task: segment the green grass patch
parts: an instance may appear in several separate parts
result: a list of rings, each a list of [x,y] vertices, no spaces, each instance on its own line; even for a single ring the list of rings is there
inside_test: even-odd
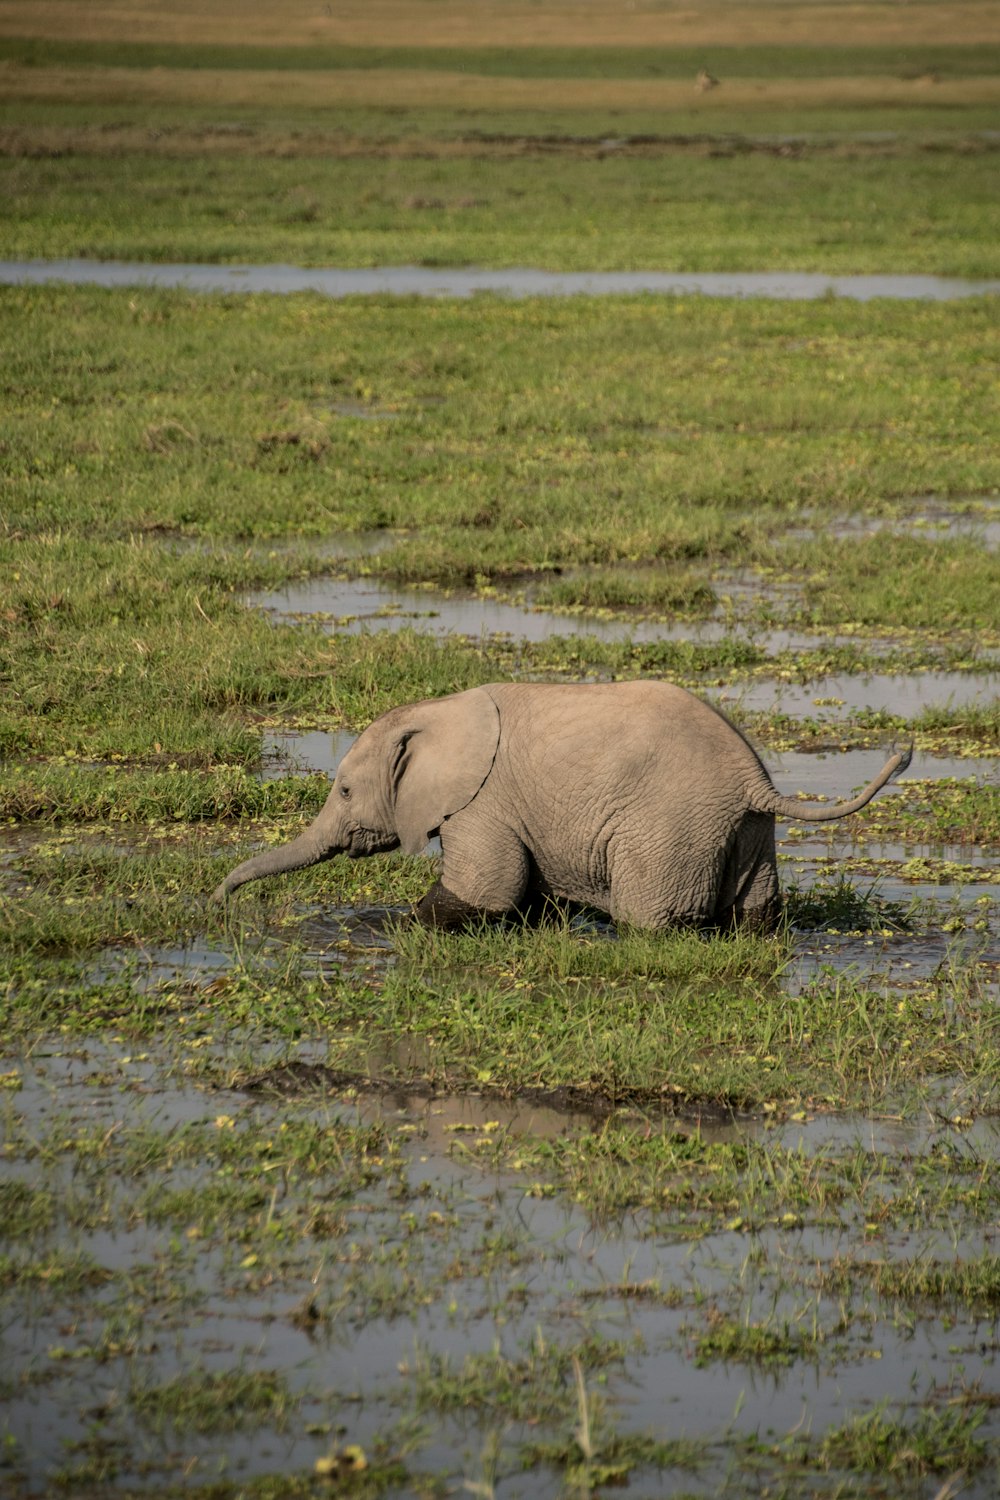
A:
[[[693,80],[705,64],[706,48],[642,46],[444,46],[274,45],[64,40],[41,36],[0,37],[0,58],[24,67],[74,66],[91,68],[226,69],[259,71],[418,70],[470,73],[486,77],[553,78],[667,78]],[[729,78],[817,78],[850,76],[975,77],[1000,74],[1000,48],[984,44],[968,45],[953,42],[935,45],[795,46],[721,44],[710,49],[714,66]]]
[[[114,765],[98,766],[74,763],[75,757],[58,764],[11,765],[0,774],[0,816],[20,822],[88,823],[103,819],[126,823],[193,822],[236,818],[257,819],[298,812],[316,814],[329,790],[328,777],[317,775],[260,782],[239,766],[215,766],[200,772],[167,767],[157,770]]]
[[[799,1359],[813,1357],[818,1347],[818,1338],[792,1325],[775,1326],[746,1322],[736,1322],[720,1316],[710,1322],[708,1328],[695,1334],[695,1364],[704,1365],[716,1361],[727,1363],[742,1363],[769,1368],[787,1367]]]
[[[533,602],[539,606],[556,610],[569,609],[597,613],[639,610],[668,616],[701,617],[711,614],[718,601],[714,588],[701,576],[674,570],[639,571],[626,568],[599,569],[553,582],[545,582],[532,593]]]
[[[990,1461],[990,1445],[976,1434],[985,1419],[985,1408],[954,1412],[921,1411],[913,1422],[889,1416],[883,1409],[861,1416],[826,1434],[818,1446],[816,1456],[820,1465],[827,1469],[863,1469],[881,1474],[910,1475],[947,1474],[960,1470],[977,1471]]]
[[[506,156],[482,158],[474,149],[459,155],[417,149],[404,155],[342,154],[334,172],[324,154],[297,155],[294,138],[281,154],[150,154],[148,128],[141,149],[109,156],[65,141],[48,150],[44,138],[29,156],[0,158],[0,186],[6,205],[0,248],[7,259],[84,256],[101,259],[320,265],[539,266],[555,270],[818,271],[836,274],[923,272],[985,279],[998,275],[994,153],[951,148],[886,155],[744,151],[628,153],[595,164],[592,151],[577,155],[514,144]],[[674,129],[703,135],[706,123],[686,120]],[[617,136],[628,126],[609,117],[606,128]],[[868,118],[860,129],[880,128]]]
[[[279,1372],[239,1369],[231,1371],[193,1371],[159,1385],[132,1390],[130,1402],[137,1414],[155,1430],[170,1426],[175,1432],[219,1433],[236,1431],[252,1423],[262,1423],[282,1429],[290,1419],[296,1405]]]
[[[872,1289],[880,1299],[945,1306],[957,1303],[976,1309],[990,1309],[1000,1304],[1000,1258],[987,1252],[979,1256],[945,1262],[926,1257],[888,1261],[852,1257],[833,1261],[823,1270],[822,1281],[824,1289],[844,1293],[861,1286]]]
[[[899,622],[916,629],[940,628],[979,629],[995,634],[1000,628],[996,554],[985,550],[974,538],[941,539],[930,545],[923,537],[883,536],[825,540],[782,549],[788,561],[801,571],[805,603],[796,613],[812,626],[842,625],[853,622],[891,632]]]

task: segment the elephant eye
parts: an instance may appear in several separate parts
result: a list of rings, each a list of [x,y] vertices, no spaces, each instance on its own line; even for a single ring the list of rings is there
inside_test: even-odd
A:
[[[348,787],[344,785],[340,785],[339,790],[340,796],[346,799],[350,797],[350,791]]]

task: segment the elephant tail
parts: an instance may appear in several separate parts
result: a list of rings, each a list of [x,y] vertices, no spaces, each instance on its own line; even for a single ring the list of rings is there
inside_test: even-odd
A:
[[[754,810],[798,821],[823,822],[842,818],[860,810],[892,779],[904,772],[911,763],[913,743],[908,748],[893,755],[874,779],[853,799],[826,805],[815,805],[784,796],[771,786],[760,798],[752,801]]]

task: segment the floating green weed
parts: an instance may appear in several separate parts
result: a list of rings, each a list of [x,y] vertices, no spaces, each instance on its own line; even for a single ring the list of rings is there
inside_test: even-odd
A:
[[[840,932],[904,932],[910,930],[912,923],[905,907],[900,903],[879,896],[875,887],[863,892],[847,877],[842,874],[831,883],[816,883],[804,891],[793,885],[786,893],[786,918],[793,927],[804,929],[825,929]]]
[[[972,777],[959,778],[907,779],[890,799],[877,799],[865,812],[864,839],[901,840],[907,843],[948,843],[977,844],[987,847],[1000,844],[1000,786],[980,782]]]

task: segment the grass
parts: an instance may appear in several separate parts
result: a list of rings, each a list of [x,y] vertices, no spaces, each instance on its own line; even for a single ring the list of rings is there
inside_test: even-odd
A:
[[[920,772],[815,849],[789,838],[788,927],[773,940],[617,931],[584,913],[537,930],[485,927],[446,939],[405,920],[431,878],[427,861],[393,856],[301,872],[210,910],[204,897],[250,848],[292,837],[327,794],[323,775],[261,778],[263,736],[296,729],[359,730],[390,705],[500,679],[662,676],[733,694],[751,680],[817,684],[828,674],[992,670],[1000,640],[993,551],[947,527],[914,528],[913,517],[971,507],[991,524],[997,469],[992,298],[944,304],[621,299],[326,300],[52,287],[0,290],[5,428],[0,440],[0,1274],[0,1489],[228,1500],[546,1488],[811,1495],[921,1494],[963,1469],[971,1497],[993,1494],[997,1077],[1000,1071],[989,854],[998,843],[993,705],[738,716],[764,749],[918,742]],[[996,273],[992,126],[1000,36],[990,6],[857,6],[848,48],[839,7],[505,6],[476,18],[452,4],[272,8],[134,4],[126,42],[118,11],[16,1],[0,15],[5,253],[344,261]],[[538,642],[344,629],[334,589],[323,629],[247,609],[246,597],[326,574],[426,588],[430,612],[445,588],[580,614],[580,632]],[[806,1425],[764,1427],[755,1381],[806,1392]],[[679,639],[597,639],[594,619],[676,620]],[[976,775],[937,779],[931,749],[985,758]],[[857,1402],[878,1356],[885,1407]],[[877,538],[839,534],[860,519],[888,523]],[[910,884],[912,905],[886,896],[884,880]],[[390,545],[351,557],[370,531]],[[702,65],[722,82],[696,93]]]
[[[854,932],[874,931],[884,934],[888,931],[905,931],[911,928],[911,922],[904,907],[900,903],[881,899],[874,887],[866,892],[855,886],[849,878],[842,874],[827,886],[817,882],[804,892],[792,886],[787,893],[786,914],[789,922],[798,928]]]
[[[523,79],[675,78],[691,84],[706,61],[704,48],[676,46],[540,45],[497,46],[421,45],[409,37],[399,45],[285,45],[219,42],[80,40],[41,34],[37,15],[21,24],[35,34],[6,36],[0,43],[0,56],[24,68],[45,69],[70,66],[123,69],[274,71],[365,71],[466,73],[481,77],[515,77]],[[1000,46],[981,43],[963,44],[943,37],[932,43],[792,46],[779,44],[736,45],[722,41],[713,51],[718,69],[731,79],[897,76],[915,80],[934,72],[940,77],[983,77],[1000,73]]]
[[[716,43],[745,47],[755,40],[794,45],[808,39],[822,46],[843,41],[842,18],[835,6],[801,8],[771,3],[756,7],[753,13],[716,1],[694,13],[685,7],[642,0],[627,17],[589,0],[565,0],[543,8],[518,0],[505,8],[476,19],[476,36],[483,46],[539,47],[547,44],[616,47],[630,40],[635,47],[647,48],[659,39],[663,45]],[[137,0],[132,7],[136,39],[167,44],[186,42],[232,44],[234,15],[243,23],[242,41],[249,45],[315,45],[320,35],[333,45],[414,46],[416,14],[421,44],[452,47],[468,42],[468,19],[461,4],[451,0],[414,4],[380,0],[371,5],[349,0],[332,16],[319,19],[309,10],[295,11],[278,21],[265,0],[234,5],[233,0],[210,0],[209,5],[183,0],[166,12],[150,0]],[[916,46],[954,43],[957,24],[970,42],[998,41],[996,16],[988,0],[963,0],[946,10],[926,5],[912,16],[901,17],[893,4],[877,0],[859,8],[852,35],[859,44]],[[2,33],[13,37],[72,37],[119,43],[120,31],[114,7],[99,5],[70,9],[12,0],[5,8]]]
[[[923,7],[903,28],[893,7],[863,7],[846,44],[834,10],[715,8],[694,18],[662,6],[607,19],[588,6],[507,8],[470,30],[461,12],[401,6],[289,20],[278,33],[269,18],[214,4],[198,15],[133,7],[128,41],[103,9],[9,7],[0,44],[6,96],[0,126],[5,215],[1,244],[7,256],[97,256],[145,260],[272,261],[315,264],[539,265],[567,269],[658,267],[677,270],[797,269],[845,272],[917,270],[980,277],[996,275],[993,145],[989,137],[1000,87],[1000,38],[986,6]],[[719,88],[695,89],[704,69],[722,79]]]
[[[880,1260],[845,1259],[824,1269],[823,1280],[826,1285],[845,1290],[858,1285],[869,1285],[881,1298],[894,1298],[905,1302],[937,1304],[954,1302],[970,1307],[993,1307],[1000,1299],[1000,1263],[996,1257],[987,1253],[977,1258],[946,1263],[925,1258],[890,1263]]]
[[[153,1429],[169,1425],[175,1432],[225,1432],[263,1421],[281,1428],[290,1418],[293,1406],[279,1372],[253,1372],[236,1370],[231,1372],[195,1371],[161,1385],[133,1391],[131,1402],[138,1416],[145,1419]]]
[[[819,152],[789,159],[763,153],[627,155],[595,179],[593,159],[543,151],[483,161],[472,154],[430,160],[418,144],[409,157],[348,156],[332,166],[325,157],[175,154],[100,155],[70,130],[46,148],[45,138],[0,162],[0,178],[8,208],[0,244],[6,259],[90,256],[106,259],[362,266],[393,264],[510,266],[527,263],[554,270],[661,269],[679,271],[799,270],[844,274],[913,271],[977,278],[996,277],[993,156],[983,151],[940,151],[907,158],[873,156],[860,161]]]
[[[766,1368],[787,1367],[800,1359],[814,1357],[818,1340],[794,1327],[775,1328],[754,1324],[738,1323],[720,1318],[695,1337],[695,1361],[701,1365],[714,1361],[744,1363]]]
[[[921,537],[882,537],[811,543],[800,548],[784,546],[782,560],[793,576],[801,571],[806,601],[798,615],[813,625],[832,625],[849,622],[891,630],[896,621],[906,621],[908,628],[920,629],[945,627],[995,633],[1000,623],[995,584],[995,558],[972,538],[937,542],[930,547]],[[934,575],[946,578],[951,590],[950,603],[943,608],[932,583]]]
[[[948,1474],[960,1469],[974,1470],[990,1463],[989,1446],[975,1435],[982,1423],[982,1412],[939,1413],[923,1411],[912,1424],[890,1418],[877,1411],[826,1435],[819,1447],[819,1460],[828,1468],[861,1468],[881,1473]]]

